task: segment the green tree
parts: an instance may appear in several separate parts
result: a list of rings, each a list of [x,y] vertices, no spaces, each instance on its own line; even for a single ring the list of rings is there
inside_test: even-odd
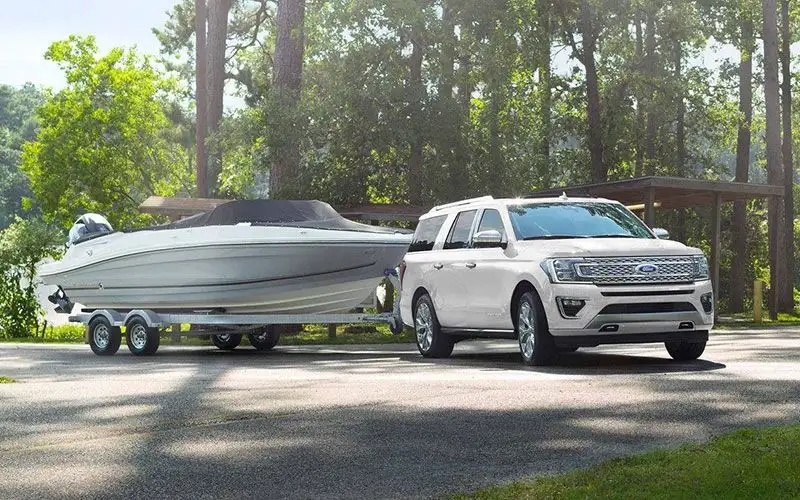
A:
[[[71,36],[66,40],[53,43],[44,57],[57,63],[66,74],[67,87],[49,96],[36,113],[41,126],[36,139],[23,146],[22,168],[28,175],[32,190],[46,219],[68,227],[80,213],[92,211],[105,214],[114,225],[121,226],[135,224],[147,219],[138,213],[138,205],[149,195],[172,195],[180,191],[191,192],[191,177],[183,149],[170,139],[171,126],[165,112],[172,87],[153,67],[148,59],[140,57],[132,50],[117,48],[102,56],[98,56],[94,37]]]
[[[37,126],[35,118],[35,110],[42,100],[42,95],[39,89],[30,83],[17,88],[6,85],[0,85],[0,228],[6,227],[13,221],[15,216],[24,216],[22,202],[24,198],[30,195],[26,176],[19,169],[22,144],[26,141],[34,139],[36,134]]]
[[[45,258],[58,256],[59,250],[57,244],[61,238],[61,232],[38,219],[18,219],[8,227],[0,231],[0,337],[10,338],[27,336],[38,329],[42,311],[36,295],[36,265]]]

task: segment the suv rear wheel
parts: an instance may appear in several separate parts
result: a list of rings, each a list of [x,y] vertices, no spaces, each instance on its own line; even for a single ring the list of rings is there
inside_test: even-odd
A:
[[[549,333],[545,316],[541,303],[531,292],[524,292],[518,300],[517,314],[515,325],[517,337],[523,362],[531,366],[539,366],[551,364],[556,355],[556,348],[552,338]]]
[[[452,352],[454,345],[454,341],[452,337],[442,332],[437,318],[431,298],[428,294],[424,294],[417,301],[414,308],[414,325],[416,336],[416,341],[419,352],[425,357],[432,357],[436,358],[449,356]]]

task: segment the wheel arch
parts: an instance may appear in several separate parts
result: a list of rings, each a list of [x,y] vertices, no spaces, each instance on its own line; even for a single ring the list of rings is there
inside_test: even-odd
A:
[[[547,324],[547,316],[542,303],[541,295],[530,279],[522,279],[516,286],[512,294],[509,310],[511,315],[512,324],[516,330],[518,318],[517,317],[520,297],[526,292],[531,292],[533,296],[538,302],[540,307],[540,311],[544,318],[545,323]]]
[[[412,317],[415,313],[416,305],[418,300],[425,294],[430,295],[429,291],[423,286],[419,286],[415,291],[412,297],[411,305],[412,311]]]

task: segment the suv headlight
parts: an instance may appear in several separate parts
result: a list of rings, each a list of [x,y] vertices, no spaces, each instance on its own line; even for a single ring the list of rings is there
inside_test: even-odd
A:
[[[578,264],[584,261],[584,259],[578,258],[565,258],[561,259],[547,259],[540,264],[542,268],[549,278],[552,283],[591,283],[586,277],[579,275],[577,268]]]
[[[704,280],[709,279],[709,269],[708,262],[705,255],[694,255],[695,271],[695,278],[698,280]]]

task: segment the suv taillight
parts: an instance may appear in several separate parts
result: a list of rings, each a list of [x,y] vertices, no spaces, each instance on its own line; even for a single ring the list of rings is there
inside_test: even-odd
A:
[[[405,261],[401,261],[399,265],[399,276],[400,286],[402,290],[403,279],[406,268],[407,267]]]

